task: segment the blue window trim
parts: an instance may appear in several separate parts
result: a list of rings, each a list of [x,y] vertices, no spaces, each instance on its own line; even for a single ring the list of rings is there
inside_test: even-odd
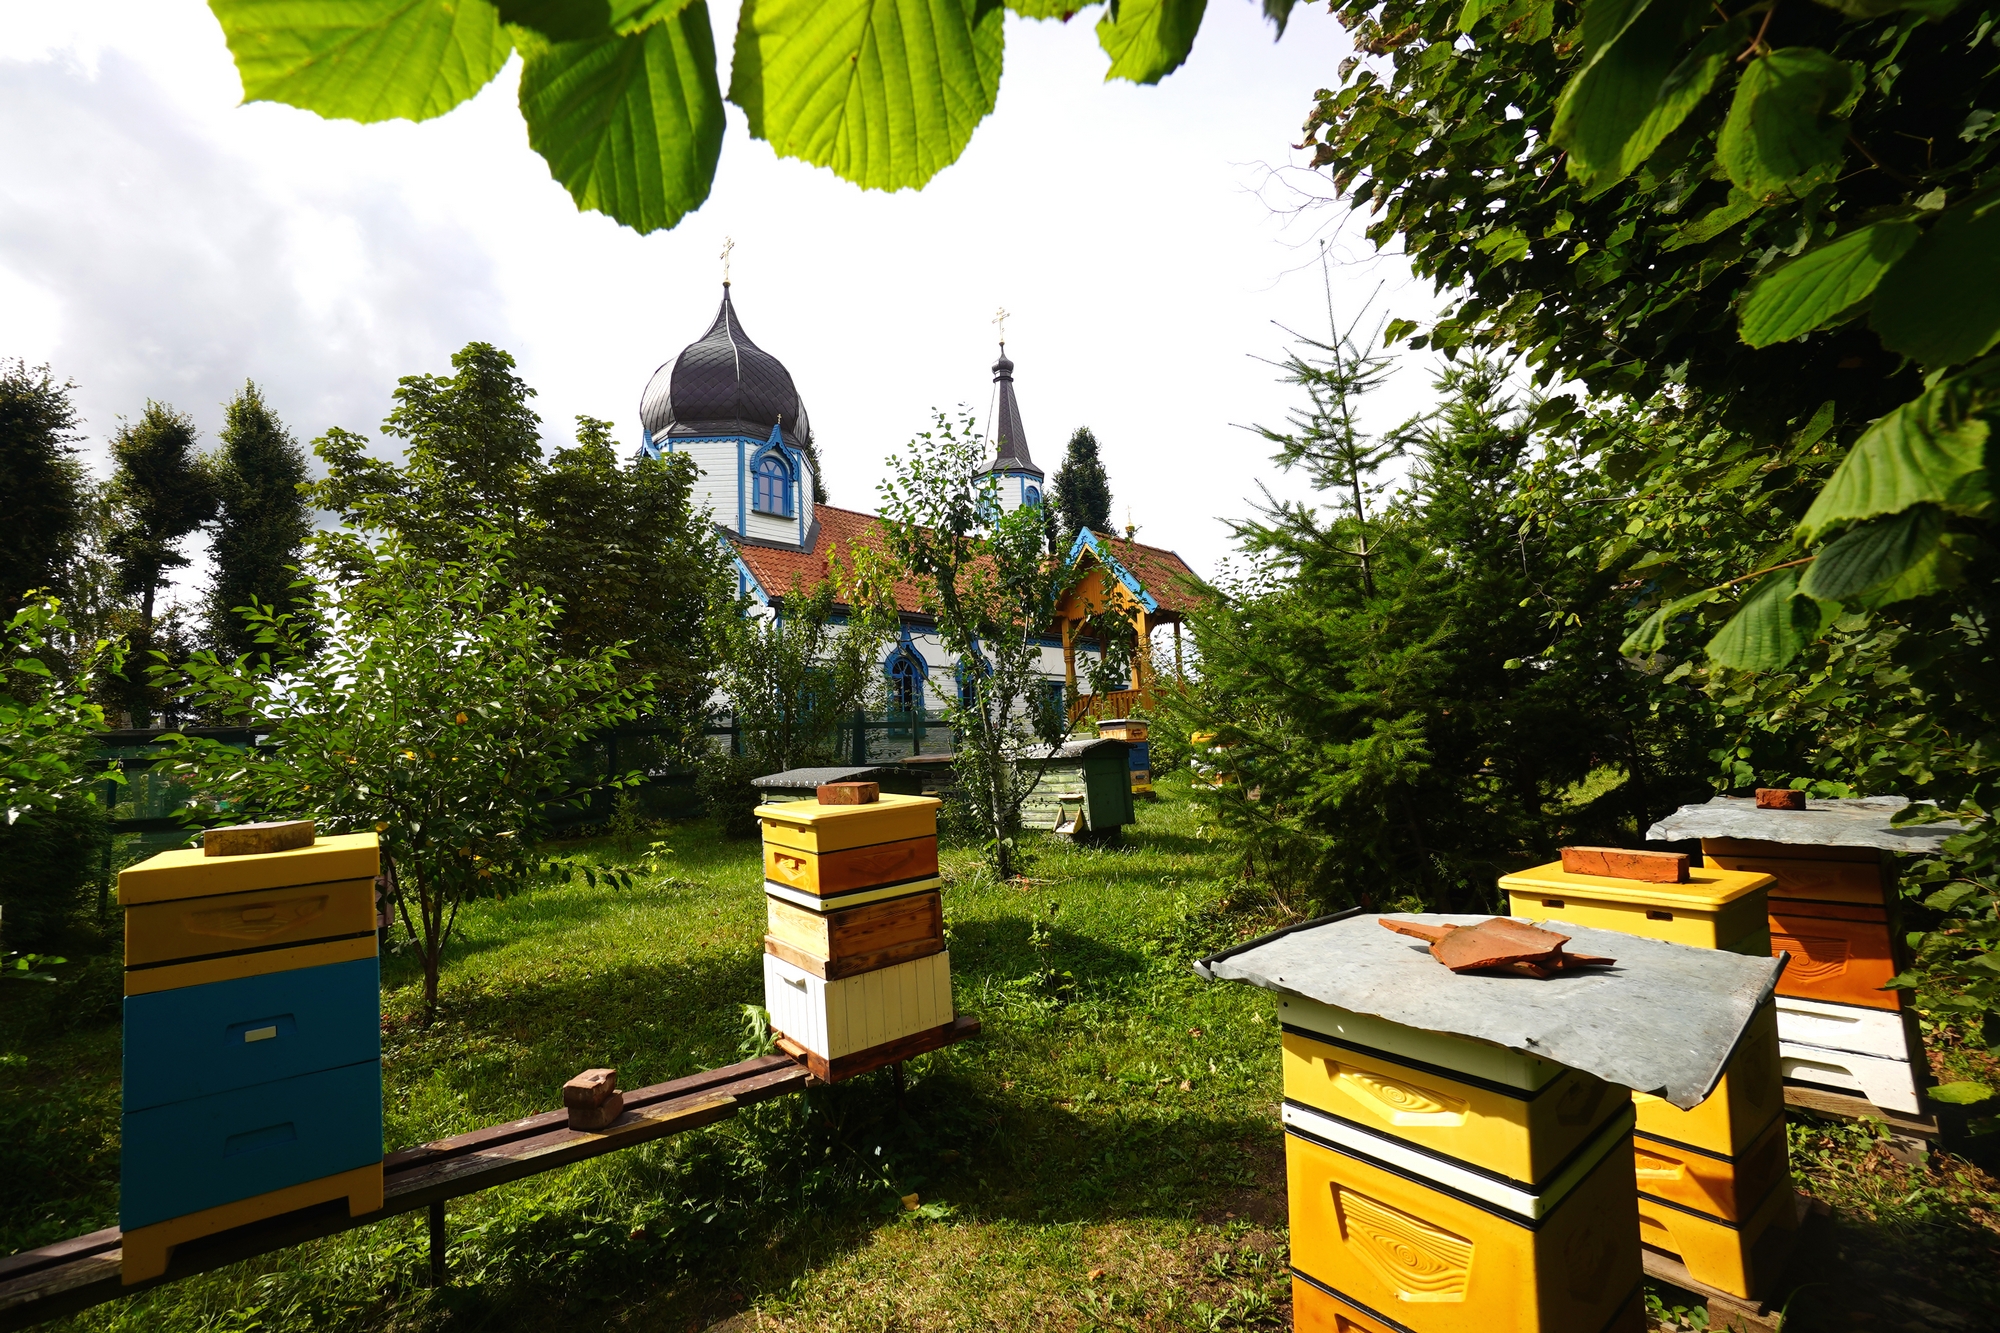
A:
[[[896,705],[893,692],[897,677],[896,666],[899,661],[909,663],[907,674],[911,677],[915,694],[914,707],[908,710],[913,713],[923,712],[926,705],[925,692],[929,675],[928,663],[917,649],[906,631],[884,660],[884,673],[891,683],[892,692],[891,699],[892,708]]]
[[[797,470],[782,446],[769,445],[752,458],[748,476],[753,496],[751,511],[767,517],[792,519],[797,517],[796,493],[799,480]],[[762,481],[766,463],[775,461],[782,475],[782,496],[785,506],[781,511],[763,507],[761,500]]]

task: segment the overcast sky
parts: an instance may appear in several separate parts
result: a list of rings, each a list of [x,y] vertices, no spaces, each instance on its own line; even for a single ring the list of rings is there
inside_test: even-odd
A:
[[[1433,300],[1394,260],[1379,262],[1336,208],[1291,212],[1299,196],[1283,184],[1313,91],[1329,82],[1348,42],[1325,11],[1300,6],[1279,44],[1251,0],[1212,0],[1190,64],[1153,89],[1106,82],[1089,12],[1067,25],[1009,19],[999,103],[962,158],[921,192],[867,193],[753,142],[734,106],[712,197],[676,230],[642,237],[574,206],[529,148],[515,105],[518,58],[474,101],[433,122],[358,126],[271,104],[246,106],[217,23],[197,0],[67,5],[0,0],[0,356],[21,356],[76,381],[94,466],[103,471],[104,441],[151,396],[191,412],[210,441],[227,397],[253,378],[303,442],[335,424],[374,435],[398,375],[448,371],[451,352],[475,338],[510,349],[533,387],[550,447],[569,442],[577,413],[605,417],[636,448],[638,397],[654,369],[707,329],[719,294],[721,239],[734,237],[734,296],[747,332],[790,367],[811,414],[833,503],[871,509],[885,460],[940,407],[987,409],[996,307],[1003,305],[1030,449],[1052,474],[1072,428],[1088,423],[1103,444],[1119,522],[1210,572],[1231,546],[1224,520],[1250,513],[1260,480],[1289,495],[1304,489],[1269,466],[1266,446],[1231,423],[1280,422],[1292,396],[1253,355],[1281,355],[1287,326],[1323,332],[1327,306],[1315,257],[1322,236],[1335,242],[1334,303],[1423,316]],[[1375,410],[1386,423],[1425,399],[1431,364],[1414,356]],[[725,56],[736,6],[711,5]]]

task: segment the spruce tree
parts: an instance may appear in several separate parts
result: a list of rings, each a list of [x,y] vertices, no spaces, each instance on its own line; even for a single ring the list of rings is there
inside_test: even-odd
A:
[[[0,529],[0,620],[13,615],[30,589],[50,587],[63,592],[64,575],[87,521],[88,482],[74,448],[78,418],[71,399],[74,384],[54,382],[48,366],[29,368],[19,359],[0,363],[0,501],[8,520]]]
[[[1112,503],[1107,474],[1100,459],[1098,443],[1090,428],[1078,427],[1069,440],[1063,462],[1055,477],[1053,485],[1055,504],[1065,540],[1072,540],[1082,529],[1109,530]]]
[[[213,570],[206,606],[207,640],[220,653],[232,657],[255,650],[255,638],[237,609],[255,602],[285,613],[301,602],[300,590],[293,587],[311,525],[307,505],[298,487],[308,478],[304,452],[262,397],[255,383],[248,382],[227,408],[221,448],[212,464],[218,506],[211,554]]]
[[[173,649],[182,634],[176,622],[170,634],[162,633],[164,617],[158,611],[158,596],[171,570],[189,565],[180,544],[215,515],[215,490],[210,470],[198,451],[193,419],[168,405],[149,400],[139,420],[123,424],[111,443],[115,469],[111,487],[114,516],[107,546],[115,567],[119,594],[128,600],[131,651],[124,670],[121,704],[136,726],[148,725],[158,697],[144,684],[154,648]]]

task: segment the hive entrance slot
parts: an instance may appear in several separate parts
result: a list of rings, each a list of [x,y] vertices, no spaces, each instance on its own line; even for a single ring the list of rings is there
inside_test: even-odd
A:
[[[1658,921],[1669,921],[1673,920],[1672,913],[1667,911],[1649,910],[1647,913],[1647,919]]]

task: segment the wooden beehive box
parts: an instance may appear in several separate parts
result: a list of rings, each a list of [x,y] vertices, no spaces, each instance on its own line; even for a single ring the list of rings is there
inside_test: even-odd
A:
[[[1106,739],[1086,739],[1029,751],[1020,761],[1027,768],[1040,770],[1040,779],[1021,807],[1023,826],[1070,836],[1114,837],[1136,817],[1125,741]]]
[[[351,1215],[378,1209],[382,1201],[379,985],[374,887],[380,857],[373,833],[327,837],[292,851],[210,858],[197,849],[163,853],[120,873],[118,895],[126,917],[121,1208],[126,1283],[159,1275],[177,1243],[331,1199],[346,1198]]]

